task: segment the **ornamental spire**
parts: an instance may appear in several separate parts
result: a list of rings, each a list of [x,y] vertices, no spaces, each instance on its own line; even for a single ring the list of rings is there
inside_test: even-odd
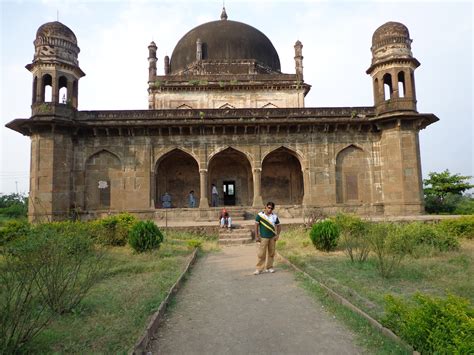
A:
[[[220,15],[221,20],[227,20],[228,18],[225,8],[224,6],[222,10],[221,17]]]

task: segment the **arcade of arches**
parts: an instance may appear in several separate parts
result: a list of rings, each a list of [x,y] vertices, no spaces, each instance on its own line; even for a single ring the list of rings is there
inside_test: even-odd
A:
[[[155,169],[155,208],[162,208],[162,196],[167,192],[172,197],[172,207],[182,208],[188,206],[188,193],[193,190],[197,201],[197,205],[201,207],[208,207],[200,204],[200,198],[210,201],[211,184],[215,184],[219,191],[219,197],[218,206],[227,205],[250,206],[254,203],[258,205],[263,201],[271,200],[280,205],[298,205],[302,204],[304,192],[302,167],[295,153],[288,149],[281,147],[271,152],[265,156],[260,168],[253,168],[249,159],[244,153],[230,147],[213,155],[206,164],[208,168],[200,170],[197,160],[189,154],[179,149],[175,149],[165,154],[157,161]],[[205,186],[205,191],[201,191],[201,186]],[[255,189],[255,183],[261,187]]]

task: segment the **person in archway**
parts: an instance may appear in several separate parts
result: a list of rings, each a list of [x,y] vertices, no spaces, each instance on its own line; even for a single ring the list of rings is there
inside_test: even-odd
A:
[[[172,202],[171,195],[167,192],[166,192],[162,195],[161,199],[162,203],[162,207],[165,208],[171,208],[171,200]]]
[[[231,229],[232,227],[232,220],[229,213],[228,212],[225,208],[223,208],[220,214],[220,227],[223,228]]]
[[[196,200],[194,194],[194,190],[192,190],[189,192],[188,199],[188,204],[189,208],[192,208],[196,207]]]
[[[211,203],[212,207],[217,207],[218,203],[218,201],[219,197],[217,188],[215,184],[212,184],[211,191]]]
[[[263,211],[259,212],[256,217],[255,230],[255,237],[256,241],[259,245],[257,255],[257,263],[254,275],[260,274],[264,272],[268,272],[273,273],[274,271],[273,266],[276,242],[279,238],[281,227],[280,222],[277,215],[273,213],[275,206],[274,202],[267,202]]]

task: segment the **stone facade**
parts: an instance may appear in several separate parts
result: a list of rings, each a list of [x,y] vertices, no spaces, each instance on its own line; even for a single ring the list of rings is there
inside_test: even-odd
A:
[[[71,30],[57,22],[43,25],[38,31],[35,46],[55,42],[58,52],[43,54],[38,47],[33,63],[26,66],[33,74],[33,95],[32,118],[13,120],[6,126],[31,137],[30,220],[64,219],[77,212],[85,219],[113,212],[128,211],[146,218],[172,218],[203,219],[216,217],[216,209],[211,207],[211,183],[219,188],[219,206],[241,206],[242,210],[254,211],[268,200],[275,201],[282,216],[301,217],[308,210],[318,209],[329,213],[344,211],[375,215],[423,214],[423,202],[418,132],[438,119],[432,114],[421,114],[416,111],[414,71],[419,64],[411,55],[411,41],[406,27],[398,23],[387,23],[375,31],[372,44],[373,60],[367,72],[373,79],[375,105],[371,107],[304,108],[304,97],[311,87],[303,81],[302,43],[295,43],[295,74],[280,73],[278,55],[268,39],[256,29],[227,19],[227,14],[221,20],[202,25],[186,34],[178,44],[171,59],[165,58],[164,76],[156,74],[157,48],[153,42],[149,47],[149,110],[129,111],[78,111],[78,80],[85,74],[79,69],[77,40]],[[227,39],[236,45],[223,54],[213,48]],[[198,208],[188,209],[188,192],[194,190]],[[237,27],[244,36],[248,47],[240,48],[241,39],[232,37]],[[162,195],[170,193],[172,209],[163,209]],[[45,97],[45,89],[49,85],[54,94],[49,102]],[[215,25],[222,29],[216,37],[208,37]],[[59,91],[65,87],[66,100],[61,101]],[[69,56],[59,55],[61,48],[66,49]],[[197,56],[189,59],[189,50]]]

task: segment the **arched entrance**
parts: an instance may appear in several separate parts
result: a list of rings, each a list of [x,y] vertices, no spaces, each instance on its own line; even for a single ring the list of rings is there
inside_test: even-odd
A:
[[[261,187],[263,202],[272,201],[278,204],[302,204],[304,192],[303,177],[301,165],[295,153],[286,148],[281,147],[268,154],[264,159],[262,164]]]
[[[188,202],[189,191],[194,190],[194,194],[196,201],[196,205],[199,205],[200,187],[200,182],[198,165],[195,159],[190,155],[178,149],[175,149],[161,157],[156,164],[155,174],[156,178],[156,185],[155,208],[163,208],[163,196],[166,192],[170,195],[171,203],[171,207],[175,208],[180,208],[189,207]]]
[[[253,194],[253,178],[250,164],[246,156],[242,153],[232,148],[228,148],[212,157],[208,165],[209,179],[209,197],[211,192],[210,185],[215,184],[219,193],[219,200],[218,205],[241,205],[246,206],[251,205]]]

